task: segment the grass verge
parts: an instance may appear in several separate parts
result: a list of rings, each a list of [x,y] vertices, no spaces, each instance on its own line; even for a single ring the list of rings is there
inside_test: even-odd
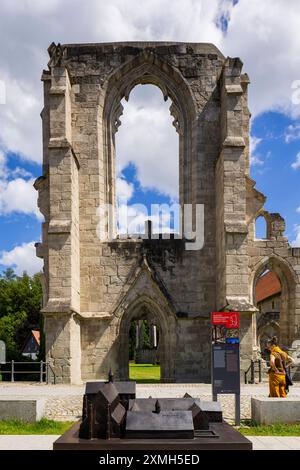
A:
[[[129,363],[129,374],[130,380],[134,380],[138,383],[160,383],[160,365],[145,364],[141,364]]]
[[[29,435],[33,434],[46,435],[61,435],[75,423],[67,420],[63,422],[50,420],[43,418],[41,420],[34,423],[30,423],[19,420],[4,420],[0,421],[0,435]]]
[[[279,423],[271,425],[258,425],[250,420],[245,420],[242,424],[238,429],[240,433],[246,436],[300,436],[300,424],[285,424]]]

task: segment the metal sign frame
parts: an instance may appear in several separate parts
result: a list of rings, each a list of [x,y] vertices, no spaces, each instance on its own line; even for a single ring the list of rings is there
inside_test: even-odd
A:
[[[212,392],[213,400],[217,401],[217,394],[235,394],[235,424],[240,426],[240,354],[239,327],[240,323],[239,318],[239,312],[213,312],[211,317],[212,331],[211,354],[211,370]],[[234,323],[232,320],[234,317]]]
[[[4,341],[0,340],[0,365],[6,363],[6,345]]]

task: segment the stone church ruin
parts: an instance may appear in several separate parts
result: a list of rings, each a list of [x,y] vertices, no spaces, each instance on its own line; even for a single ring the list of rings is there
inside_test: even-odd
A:
[[[162,382],[201,382],[210,380],[210,312],[225,309],[241,312],[241,367],[244,371],[258,352],[255,289],[258,278],[268,269],[277,274],[281,284],[280,319],[280,342],[288,346],[300,344],[300,248],[292,248],[284,235],[285,222],[279,214],[264,210],[265,196],[257,189],[249,174],[249,111],[247,101],[248,76],[243,71],[240,58],[225,58],[214,45],[201,43],[130,42],[122,43],[51,45],[49,49],[50,61],[41,78],[44,84],[43,133],[43,175],[34,183],[39,194],[38,203],[45,220],[42,227],[42,243],[37,243],[37,255],[44,260],[43,284],[44,302],[43,309],[47,356],[58,383],[79,383],[83,381],[106,378],[107,370],[112,369],[117,380],[128,380],[129,330],[132,321],[146,320],[157,327]],[[172,100],[171,112],[179,138],[179,204],[204,204],[204,247],[198,250],[185,250],[185,240],[174,237],[98,239],[97,234],[98,217],[97,208],[102,204],[115,204],[115,134],[120,124],[121,102],[137,84],[153,84],[160,88],[164,97]],[[255,221],[260,215],[266,219],[267,230],[266,239],[255,240]]]

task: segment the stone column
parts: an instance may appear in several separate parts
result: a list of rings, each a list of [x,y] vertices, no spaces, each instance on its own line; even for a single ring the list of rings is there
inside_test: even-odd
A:
[[[224,283],[221,289],[223,297],[220,301],[221,307],[227,303],[228,298],[241,296],[248,299],[248,271],[247,238],[248,229],[246,221],[246,176],[248,168],[247,151],[244,135],[245,110],[243,100],[243,90],[241,82],[241,72],[242,64],[239,59],[227,59],[224,66],[221,84],[221,118],[222,148],[218,163],[218,180],[222,180],[222,186],[220,190],[218,229],[222,232],[221,239],[222,247],[218,247],[223,257],[220,271],[219,282]]]
[[[249,298],[249,280],[247,247],[248,243],[248,232],[246,208],[246,179],[249,172],[249,154],[248,143],[249,113],[247,105],[247,85],[249,81],[247,76],[241,74],[242,62],[237,58],[228,58],[224,65],[220,81],[221,93],[221,137],[222,145],[220,155],[216,167],[217,221],[217,294],[217,308],[239,311],[241,315],[241,338],[241,369],[249,366],[255,344],[252,316],[256,311]]]
[[[150,326],[150,344],[152,348],[156,348],[157,346],[157,332],[156,325],[152,324]]]
[[[51,73],[51,85],[48,89],[48,113],[42,119],[49,123],[48,142],[48,166],[47,175],[49,191],[49,220],[47,238],[49,256],[48,261],[48,268],[50,273],[48,299],[47,304],[44,306],[47,360],[51,363],[57,382],[70,383],[77,383],[81,381],[80,347],[80,325],[77,315],[80,310],[79,240],[79,185],[78,180],[79,164],[72,148],[71,109],[71,85],[67,70],[61,64],[61,59],[57,59],[59,50],[51,54],[56,60],[50,60],[49,65]]]

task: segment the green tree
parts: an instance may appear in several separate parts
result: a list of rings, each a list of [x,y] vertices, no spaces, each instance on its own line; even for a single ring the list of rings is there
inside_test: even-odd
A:
[[[147,320],[143,320],[143,345],[144,349],[149,349],[151,348],[150,343],[150,330],[149,323]]]
[[[129,333],[129,360],[135,360],[136,350],[136,321],[134,320],[132,321],[131,321]]]
[[[20,358],[23,345],[31,329],[39,329],[40,321],[40,312],[42,300],[42,291],[39,273],[31,277],[24,272],[22,276],[17,276],[12,269],[8,269],[0,275],[0,339],[5,341],[7,350],[7,360],[15,360]]]

